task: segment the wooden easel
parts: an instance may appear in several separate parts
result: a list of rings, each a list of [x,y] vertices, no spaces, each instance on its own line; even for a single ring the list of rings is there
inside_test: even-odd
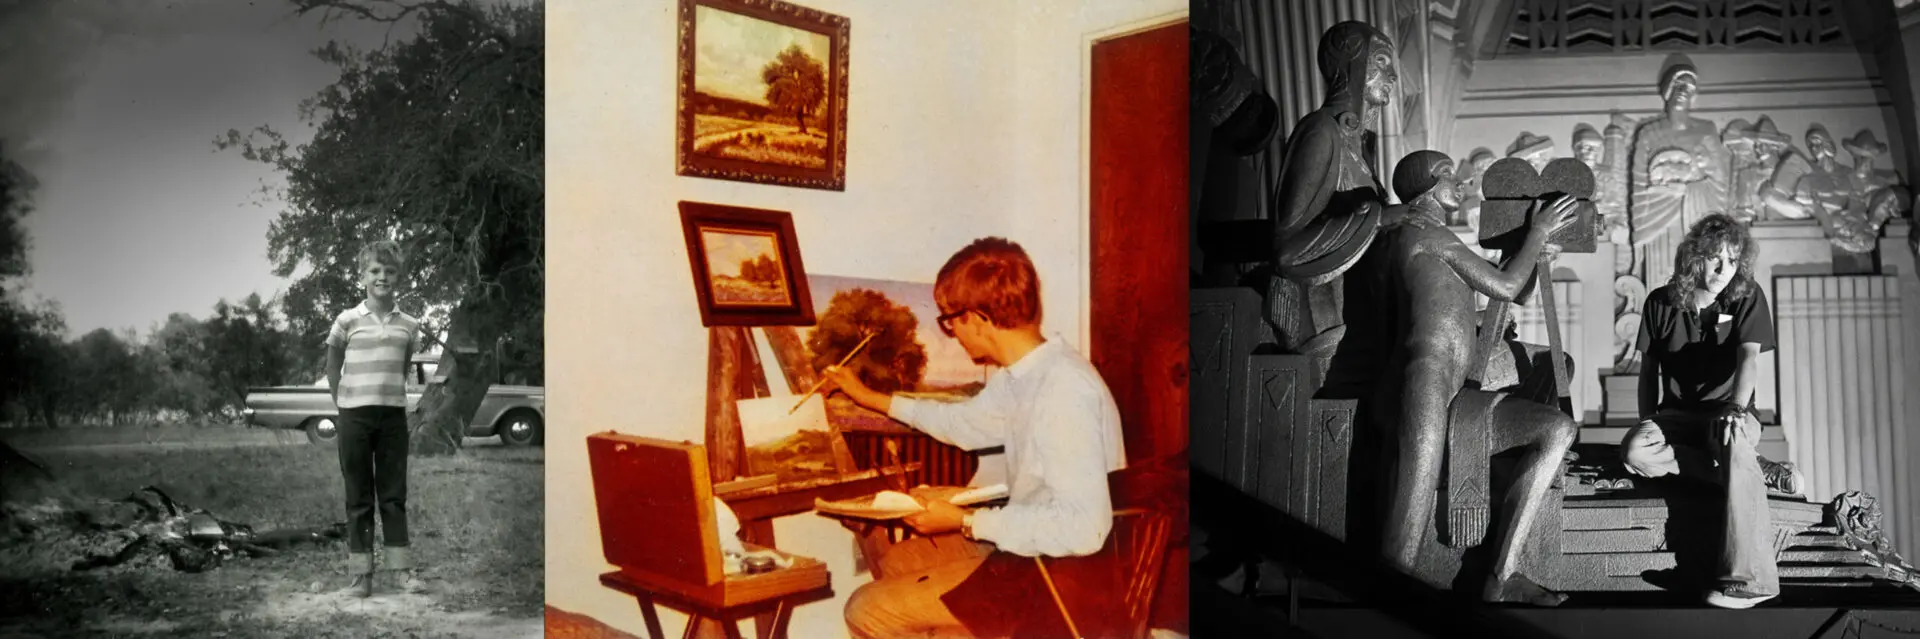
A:
[[[736,401],[772,396],[773,381],[753,339],[753,326],[717,326],[709,328],[709,345],[706,442],[710,479],[716,486],[735,480],[745,471],[746,458],[743,429]],[[776,543],[772,519],[794,508],[743,508],[735,507],[741,526],[741,538],[746,543],[773,548]],[[797,328],[790,326],[772,326],[762,328],[777,359],[804,352]],[[808,362],[790,361],[774,363],[783,373],[781,381],[791,393],[800,393],[814,384],[816,375]],[[845,474],[853,469],[852,456],[837,428],[830,434],[837,470]],[[703,621],[695,637],[723,637],[726,630],[717,622]],[[772,612],[755,616],[760,628],[771,627],[775,620]],[[792,501],[810,510],[812,498],[797,491]],[[850,484],[822,488],[833,490],[860,490]],[[777,494],[761,498],[778,498]]]
[[[1555,397],[1565,396],[1570,381],[1561,365],[1564,349],[1558,319],[1552,279],[1552,259],[1543,256],[1537,263],[1534,276],[1544,312],[1556,392]],[[1490,300],[1485,319],[1472,355],[1469,378],[1484,383],[1487,367],[1495,349],[1504,341],[1504,329],[1510,318],[1511,309],[1518,303]]]
[[[706,440],[713,481],[717,484],[737,479],[745,470],[745,444],[737,400],[771,397],[774,383],[782,383],[790,394],[798,394],[813,386],[818,377],[808,361],[787,361],[804,352],[797,329],[790,326],[771,326],[762,328],[774,356],[781,361],[774,363],[784,375],[776,382],[761,357],[752,333],[754,327],[738,326],[709,327],[709,351]],[[834,427],[831,438],[836,471],[844,473],[854,470],[852,457],[838,428]],[[766,533],[771,544],[771,527],[769,523]]]

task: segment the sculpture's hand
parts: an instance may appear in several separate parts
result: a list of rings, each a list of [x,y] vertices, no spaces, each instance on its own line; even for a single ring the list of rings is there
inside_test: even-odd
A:
[[[1530,226],[1537,231],[1550,235],[1571,223],[1575,220],[1579,202],[1575,197],[1562,194],[1546,204],[1536,199],[1530,220]]]

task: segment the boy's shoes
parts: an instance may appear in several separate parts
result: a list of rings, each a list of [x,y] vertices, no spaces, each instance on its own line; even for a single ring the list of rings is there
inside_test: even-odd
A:
[[[1785,495],[1801,495],[1803,490],[1802,477],[1798,474],[1796,466],[1791,462],[1775,462],[1761,457],[1760,462],[1765,485],[1770,492]]]
[[[1708,594],[1706,600],[1708,604],[1718,607],[1730,609],[1747,609],[1778,596],[1774,595],[1759,594],[1748,590],[1742,586],[1727,585]]]
[[[373,579],[371,574],[363,573],[354,575],[352,582],[338,591],[340,593],[362,598],[370,598],[373,593]]]
[[[426,583],[420,576],[417,570],[408,570],[403,572],[401,576],[400,587],[402,591],[408,594],[423,594],[427,592],[428,588]]]

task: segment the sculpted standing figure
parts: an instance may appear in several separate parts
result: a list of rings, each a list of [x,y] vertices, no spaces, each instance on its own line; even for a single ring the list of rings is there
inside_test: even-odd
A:
[[[1269,291],[1269,316],[1283,349],[1327,358],[1343,333],[1340,276],[1359,259],[1377,232],[1386,194],[1369,158],[1369,123],[1376,122],[1381,108],[1389,102],[1397,77],[1393,44],[1385,34],[1363,22],[1349,21],[1331,26],[1319,42],[1317,62],[1328,89],[1324,105],[1301,119],[1289,136],[1274,199],[1276,276]]]
[[[1486,170],[1497,159],[1492,151],[1484,147],[1473,149],[1469,155],[1464,178],[1460,183],[1462,199],[1459,209],[1450,215],[1449,224],[1455,226],[1465,225],[1477,232],[1480,203],[1485,200],[1481,185]]]
[[[1447,214],[1461,201],[1451,159],[1436,151],[1417,151],[1396,165],[1394,190],[1406,204],[1404,215],[1394,216],[1354,274],[1354,318],[1361,323],[1350,350],[1345,343],[1335,368],[1372,390],[1366,417],[1385,437],[1392,470],[1389,481],[1390,507],[1382,540],[1385,558],[1412,574],[1422,546],[1434,533],[1436,500],[1450,429],[1461,430],[1454,437],[1488,437],[1491,452],[1524,450],[1519,475],[1505,497],[1493,534],[1499,539],[1493,569],[1483,587],[1483,599],[1552,606],[1566,599],[1516,572],[1528,532],[1535,523],[1563,457],[1575,438],[1576,426],[1571,418],[1550,406],[1501,393],[1485,393],[1493,401],[1489,417],[1456,424],[1453,414],[1470,372],[1477,319],[1475,292],[1499,301],[1513,301],[1526,290],[1550,232],[1574,219],[1576,200],[1564,196],[1549,205],[1536,204],[1524,243],[1504,267],[1496,267],[1467,246],[1446,224]]]
[[[1591,125],[1582,122],[1574,130],[1572,144],[1575,158],[1588,166],[1594,176],[1596,184],[1594,202],[1609,231],[1608,238],[1617,236],[1624,243],[1626,226],[1624,199],[1626,190],[1623,182],[1614,170],[1614,166],[1623,162],[1625,153],[1624,130],[1616,124],[1608,125],[1608,134],[1605,138]]]
[[[1551,137],[1538,135],[1524,130],[1509,146],[1507,150],[1507,157],[1518,158],[1525,160],[1534,167],[1535,171],[1542,171],[1551,160],[1555,149],[1555,145]]]
[[[1581,123],[1575,126],[1572,138],[1574,157],[1594,171],[1597,179],[1604,160],[1604,142],[1597,130],[1591,124]]]
[[[1648,282],[1666,281],[1671,271],[1676,248],[1689,226],[1710,214],[1724,211],[1727,204],[1727,154],[1720,140],[1720,132],[1711,121],[1690,115],[1698,87],[1698,71],[1683,55],[1671,57],[1660,79],[1659,88],[1665,103],[1665,113],[1641,124],[1632,141],[1631,201],[1631,238]]]
[[[1604,128],[1605,172],[1595,172],[1596,184],[1595,204],[1606,222],[1607,240],[1621,247],[1616,253],[1629,262],[1625,269],[1616,268],[1616,272],[1631,271],[1630,228],[1627,205],[1630,176],[1630,135],[1637,125],[1635,120],[1616,111],[1610,113],[1609,124]]]
[[[1840,211],[1822,215],[1823,209],[1814,209],[1830,241],[1842,251],[1858,254],[1871,252],[1877,248],[1881,228],[1890,218],[1903,214],[1906,201],[1904,190],[1894,191],[1899,185],[1899,177],[1894,171],[1875,169],[1874,164],[1877,157],[1886,153],[1888,146],[1878,141],[1870,130],[1862,130],[1855,137],[1844,142],[1845,149],[1854,157],[1854,168],[1846,174],[1848,192]]]
[[[1760,218],[1764,207],[1763,196],[1768,182],[1779,168],[1779,164],[1791,147],[1790,138],[1779,132],[1769,117],[1763,116],[1751,126],[1744,120],[1736,120],[1728,125],[1722,135],[1723,143],[1729,151],[1732,180],[1729,196],[1729,214],[1738,221],[1748,223]]]
[[[1836,158],[1837,148],[1830,133],[1821,124],[1812,124],[1805,135],[1807,164],[1802,166],[1797,163],[1780,163],[1763,194],[1763,199],[1769,210],[1779,217],[1789,219],[1808,219],[1814,217],[1816,208],[1830,212],[1840,210],[1846,194],[1845,168]]]

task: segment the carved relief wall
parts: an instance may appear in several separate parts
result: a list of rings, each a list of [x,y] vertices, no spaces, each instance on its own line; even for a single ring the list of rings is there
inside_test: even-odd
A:
[[[1615,122],[1615,111],[1634,123],[1661,114],[1664,105],[1656,87],[1667,51],[1628,55],[1511,57],[1477,61],[1456,110],[1449,153],[1462,157],[1475,148],[1507,149],[1523,131],[1571,142],[1576,128],[1585,125],[1601,130]],[[1888,134],[1894,109],[1886,88],[1854,52],[1804,52],[1689,53],[1699,72],[1699,92],[1692,114],[1722,128],[1738,119],[1753,124],[1764,116],[1797,147],[1805,148],[1804,133],[1817,122],[1842,139],[1864,129],[1896,146],[1900,139]],[[1672,253],[1653,256],[1652,281],[1617,283],[1615,274],[1629,256],[1615,246],[1590,255],[1564,255],[1560,265],[1577,272],[1581,281],[1625,287],[1640,296],[1664,283]],[[1616,336],[1615,319],[1636,310],[1640,299],[1634,295],[1614,296],[1590,308],[1613,308],[1615,312],[1604,318],[1589,312],[1567,341],[1584,345],[1591,352],[1620,352],[1624,346]],[[1580,411],[1600,410],[1599,382],[1582,380]],[[1909,175],[1904,149],[1893,149],[1876,166]],[[1589,358],[1583,365],[1611,367],[1615,357]],[[1775,399],[1763,391],[1761,409],[1777,410]],[[1573,155],[1570,145],[1559,145],[1553,155]],[[1619,329],[1629,339],[1635,326]],[[1851,164],[1843,150],[1838,158]]]
[[[1829,201],[1830,219],[1783,220],[1756,191],[1772,172],[1752,149],[1784,142],[1805,152],[1809,127],[1822,124],[1835,151],[1829,190],[1873,195],[1883,182],[1911,182],[1920,150],[1913,147],[1915,79],[1920,77],[1920,7],[1901,10],[1897,30],[1872,12],[1827,0],[1785,0],[1662,2],[1630,0],[1508,0],[1471,47],[1472,58],[1454,65],[1469,70],[1455,103],[1430,107],[1453,115],[1438,124],[1449,132],[1431,136],[1457,159],[1481,147],[1502,155],[1525,131],[1553,141],[1550,157],[1574,156],[1575,130],[1623,123],[1629,144],[1638,124],[1665,112],[1658,81],[1670,54],[1683,51],[1697,69],[1697,93],[1690,116],[1711,121],[1719,136],[1724,210],[1757,217],[1753,231],[1762,248],[1755,275],[1774,303],[1781,348],[1762,360],[1758,402],[1763,414],[1777,414],[1763,439],[1762,453],[1788,455],[1810,471],[1812,495],[1859,488],[1883,495],[1894,518],[1887,526],[1899,545],[1920,544],[1920,491],[1912,490],[1914,459],[1920,457],[1920,403],[1893,397],[1920,378],[1920,299],[1904,210],[1882,230],[1872,218],[1872,197],[1848,205]],[[1561,311],[1570,351],[1584,347],[1575,411],[1591,416],[1606,405],[1595,368],[1607,368],[1631,341],[1637,307],[1648,290],[1666,284],[1672,256],[1670,245],[1642,246],[1636,254],[1611,243],[1592,255],[1564,255],[1557,265],[1571,272],[1580,290],[1560,297],[1586,301],[1584,312]],[[1847,248],[1879,248],[1871,267],[1850,263]],[[1603,134],[1602,162],[1619,163],[1614,136]],[[1617,439],[1616,427],[1590,429],[1583,440]],[[1872,170],[1850,175],[1857,157],[1873,156]],[[1881,196],[1911,208],[1911,190]],[[1839,213],[1851,206],[1868,220],[1857,225]]]
[[[1658,115],[1663,107],[1657,83],[1666,51],[1621,56],[1504,58],[1478,61],[1457,108],[1449,154],[1463,155],[1477,146],[1503,150],[1523,130],[1568,140],[1578,124],[1606,127],[1614,110],[1638,120]],[[1881,79],[1869,71],[1856,52],[1824,53],[1688,53],[1699,72],[1699,93],[1692,113],[1721,127],[1738,118],[1754,123],[1764,114],[1799,144],[1809,126],[1817,122],[1843,138],[1863,129],[1871,130],[1894,148],[1881,165],[1910,175],[1900,137],[1889,134],[1894,105]]]

